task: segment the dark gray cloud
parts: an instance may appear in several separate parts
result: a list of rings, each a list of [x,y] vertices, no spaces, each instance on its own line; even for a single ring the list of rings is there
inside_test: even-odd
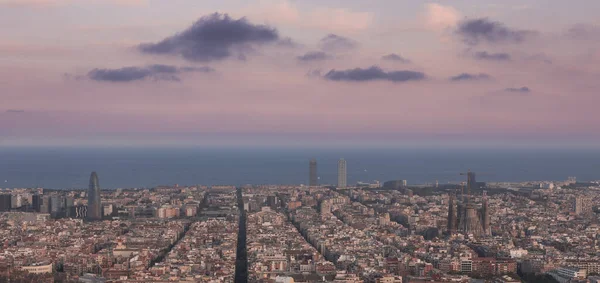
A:
[[[512,60],[510,54],[506,53],[489,53],[486,51],[480,51],[482,52],[478,52],[474,53],[473,57],[476,59],[481,60],[504,61],[508,61]]]
[[[346,51],[351,50],[357,47],[359,45],[353,40],[348,38],[333,34],[329,34],[320,40],[320,46],[322,50],[331,51]]]
[[[464,42],[470,45],[476,45],[482,42],[491,43],[520,43],[537,34],[537,32],[528,30],[522,30],[512,29],[499,22],[492,21],[486,18],[478,18],[480,19],[467,20],[460,23],[457,32],[463,38]]]
[[[24,113],[25,111],[26,110],[18,109],[9,109],[5,111],[7,112],[5,113]]]
[[[475,74],[463,73],[456,76],[450,77],[451,82],[452,81],[471,81],[490,80],[491,76],[487,74],[483,73]]]
[[[567,30],[566,34],[567,38],[577,40],[600,40],[600,27],[588,24],[576,24]]]
[[[367,69],[359,68],[338,71],[338,70],[333,69],[323,76],[325,79],[335,81],[346,81],[361,82],[379,80],[383,80],[395,82],[417,81],[425,79],[425,74],[420,72],[401,70],[403,71],[393,71],[387,72],[377,66],[373,66]]]
[[[311,61],[322,61],[333,58],[332,57],[332,56],[324,52],[318,51],[314,51],[316,52],[308,52],[305,54],[301,56],[296,56],[297,60],[306,62]]]
[[[528,93],[532,91],[527,87],[522,87],[520,88],[507,88],[503,91],[509,92],[516,93]]]
[[[181,73],[192,72],[202,72],[207,73],[215,71],[210,67],[183,67],[179,68],[174,66],[166,65],[157,65],[159,64],[142,67],[125,67],[117,69],[100,69],[96,68],[87,73],[88,78],[96,81],[113,82],[128,82],[150,78],[154,80],[180,81],[180,79],[177,75]]]
[[[385,55],[380,59],[384,60],[389,61],[394,61],[402,63],[410,63],[411,61],[397,54],[392,53],[392,54]]]
[[[233,53],[243,54],[252,44],[275,43],[280,39],[276,29],[265,25],[255,25],[250,23],[244,18],[235,20],[231,18],[226,14],[215,13],[211,15],[203,17],[196,22],[189,28],[183,31],[156,43],[148,43],[139,45],[138,49],[143,53],[177,55],[181,56],[187,60],[205,62],[229,58]],[[286,43],[293,43],[291,40]]]
[[[283,47],[294,48],[301,47],[302,45],[296,42],[292,39],[289,37],[285,37],[287,38],[283,38],[277,41],[276,45],[279,46]]]

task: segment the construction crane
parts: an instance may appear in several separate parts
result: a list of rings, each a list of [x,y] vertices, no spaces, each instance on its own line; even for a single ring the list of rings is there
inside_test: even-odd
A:
[[[459,174],[462,176],[467,176],[467,201],[471,194],[472,182],[475,178],[475,174],[473,171],[472,173],[470,169],[466,172],[463,172]],[[463,199],[464,201],[464,186],[461,185],[461,196]]]
[[[473,186],[475,186],[477,182],[476,180],[476,176],[475,172],[474,172],[469,169],[467,172],[462,172],[458,174],[462,176],[467,176],[467,183],[466,181],[467,192],[466,196],[468,198],[472,197],[471,193],[473,192]],[[476,174],[480,176],[483,175],[491,175],[488,173],[478,173]],[[464,194],[464,189],[462,185],[461,186],[461,194]]]

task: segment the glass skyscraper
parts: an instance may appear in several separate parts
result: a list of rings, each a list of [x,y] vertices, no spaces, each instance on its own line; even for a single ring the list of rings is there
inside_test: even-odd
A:
[[[100,190],[98,177],[96,172],[92,172],[91,174],[88,193],[88,203],[87,216],[88,220],[101,220],[102,216]]]
[[[347,186],[347,175],[346,162],[343,158],[338,161],[338,188],[346,188]]]

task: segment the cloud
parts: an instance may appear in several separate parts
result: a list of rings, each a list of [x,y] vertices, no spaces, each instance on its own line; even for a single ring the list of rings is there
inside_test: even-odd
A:
[[[331,51],[346,51],[351,50],[357,47],[358,45],[354,40],[341,36],[334,34],[329,34],[321,39],[319,44],[322,50]]]
[[[308,77],[319,77],[319,79],[322,75],[320,74],[322,73],[321,69],[312,69],[308,71],[306,75]]]
[[[512,59],[511,58],[510,54],[506,53],[489,53],[486,51],[480,51],[482,52],[477,52],[474,54],[474,58],[480,60],[504,61],[509,61]]]
[[[323,61],[331,58],[333,57],[324,52],[318,51],[314,51],[316,52],[308,52],[305,54],[301,56],[295,57],[298,59],[297,60],[306,62],[311,61]]]
[[[410,63],[411,61],[397,54],[392,53],[392,54],[385,55],[380,59],[387,61],[394,61],[402,63]]]
[[[528,30],[522,30],[512,29],[499,22],[492,21],[486,18],[478,18],[480,19],[467,20],[460,23],[457,32],[462,37],[464,42],[470,45],[477,45],[482,42],[489,43],[520,43],[537,34],[537,32]]]
[[[460,12],[454,8],[450,6],[446,6],[434,3],[430,3],[425,6],[426,10],[424,19],[426,27],[432,30],[437,31],[442,31],[451,28],[455,27],[458,23],[461,17]]]
[[[487,74],[483,73],[475,74],[463,73],[456,76],[450,77],[451,82],[452,81],[474,81],[487,80],[491,79],[491,76]]]
[[[358,68],[338,71],[338,70],[333,69],[323,76],[325,79],[333,81],[346,81],[361,82],[379,80],[383,80],[395,82],[417,81],[425,79],[425,74],[420,72],[401,70],[403,71],[393,71],[387,72],[376,66],[371,67],[366,69]]]
[[[253,19],[265,20],[267,22],[304,28],[308,28],[322,31],[324,30],[332,32],[353,32],[365,30],[371,26],[374,18],[374,14],[370,12],[358,12],[342,8],[328,7],[316,7],[312,9],[299,9],[297,5],[298,1],[290,0],[258,0],[258,3],[252,3],[243,11]]]
[[[226,14],[213,13],[215,14],[203,17],[193,24],[190,28],[165,39],[157,43],[148,43],[139,45],[139,50],[144,53],[153,54],[178,55],[188,60],[204,62],[227,59],[235,53],[243,55],[254,44],[275,43],[280,39],[276,29],[265,25],[256,25],[249,23],[244,17],[236,20],[231,18]]]
[[[198,72],[209,73],[215,71],[210,67],[183,67],[179,68],[174,66],[166,65],[152,65],[145,67],[125,67],[117,69],[94,69],[87,73],[87,77],[95,81],[110,82],[128,82],[150,78],[157,80],[180,81],[180,79],[177,75],[181,73],[192,72]]]
[[[276,45],[278,46],[292,48],[301,47],[302,45],[296,42],[292,39],[289,37],[285,37],[287,38],[283,38],[278,41],[277,41]]]
[[[31,7],[35,8],[55,6],[62,6],[76,3],[78,0],[0,0],[0,6],[17,7]],[[126,6],[137,6],[146,4],[146,0],[88,0],[89,2],[101,4],[108,4]]]
[[[522,87],[520,88],[507,88],[503,91],[509,92],[516,93],[528,93],[532,91],[527,87]]]
[[[7,112],[5,113],[24,113],[25,111],[26,110],[18,109],[9,109],[5,111]]]
[[[323,29],[342,31],[358,31],[367,29],[372,23],[374,17],[372,13],[366,12],[355,12],[339,8],[318,8],[309,14],[309,20],[306,22],[317,27]]]
[[[586,24],[576,24],[567,30],[566,35],[567,38],[575,40],[600,40],[600,27],[594,25]]]

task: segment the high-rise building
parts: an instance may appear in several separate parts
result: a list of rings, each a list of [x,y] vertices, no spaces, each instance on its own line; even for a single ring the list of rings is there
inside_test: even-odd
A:
[[[10,194],[1,194],[0,197],[0,211],[10,211],[11,207],[12,197]]]
[[[31,206],[33,211],[38,212],[40,212],[40,207],[43,201],[42,196],[43,195],[36,194],[32,196],[32,202]]]
[[[91,174],[88,193],[88,203],[87,216],[88,220],[101,220],[102,218],[100,190],[98,177],[96,172],[92,172]]]
[[[54,195],[50,197],[50,213],[51,213],[53,217],[55,217],[59,215],[63,207],[62,205],[63,201],[61,196],[55,195]]]
[[[447,225],[447,230],[448,234],[452,234],[456,232],[457,224],[457,213],[455,203],[455,199],[454,195],[450,195],[449,198],[448,208]]]
[[[314,186],[318,186],[318,178],[317,167],[317,163],[316,159],[311,159],[309,162],[309,186],[313,187]]]
[[[587,214],[591,213],[592,211],[592,203],[591,199],[583,196],[578,196],[573,199],[573,210],[576,215]]]
[[[347,173],[346,162],[343,158],[338,161],[338,188],[346,188],[347,186]]]

